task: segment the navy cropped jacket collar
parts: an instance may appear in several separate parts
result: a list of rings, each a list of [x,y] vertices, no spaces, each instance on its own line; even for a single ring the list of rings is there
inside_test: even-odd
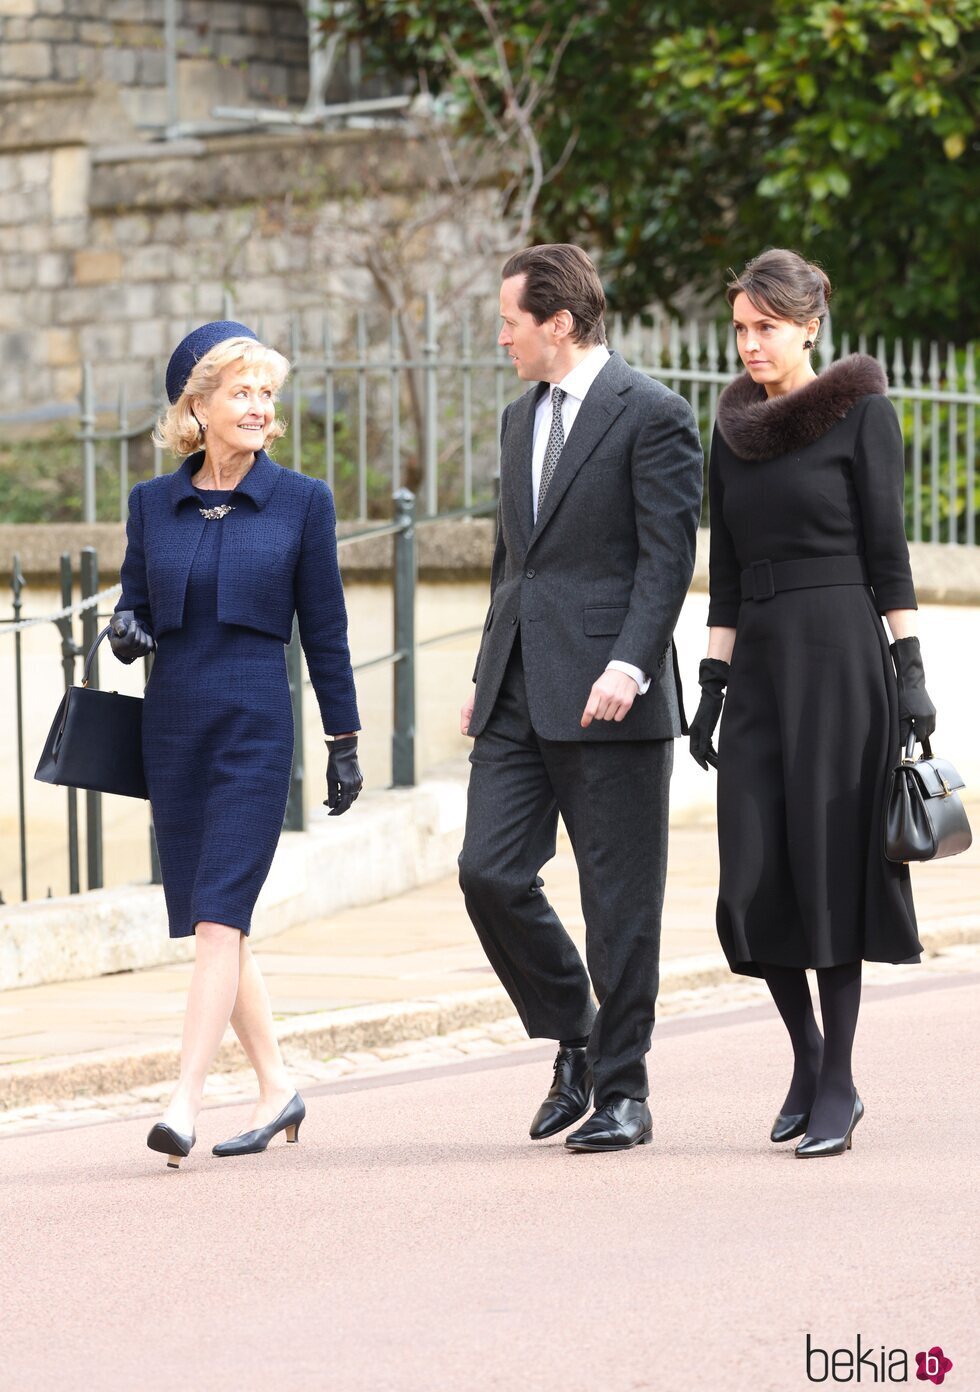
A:
[[[271,496],[279,476],[281,469],[264,450],[259,450],[254,462],[234,491],[236,495],[248,497],[258,509],[263,508]],[[175,513],[183,501],[190,499],[200,507],[200,496],[190,480],[200,470],[204,459],[204,451],[198,451],[185,459],[178,470],[170,476],[170,500]]]

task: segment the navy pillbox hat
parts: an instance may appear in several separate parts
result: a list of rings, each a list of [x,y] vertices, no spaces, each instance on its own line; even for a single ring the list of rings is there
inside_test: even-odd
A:
[[[174,351],[169,361],[166,373],[166,389],[169,401],[173,404],[178,401],[196,364],[217,345],[231,338],[243,337],[258,342],[257,336],[249,327],[234,321],[214,321],[205,324],[194,330],[184,338]]]

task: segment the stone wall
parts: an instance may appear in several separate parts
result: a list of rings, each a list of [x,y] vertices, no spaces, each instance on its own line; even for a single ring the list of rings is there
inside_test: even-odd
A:
[[[78,399],[84,359],[96,364],[98,399],[111,402],[124,384],[134,401],[154,393],[161,361],[192,323],[223,315],[230,295],[237,316],[261,322],[268,338],[282,343],[290,313],[324,305],[330,293],[351,296],[367,283],[351,266],[350,241],[344,237],[343,198],[358,186],[369,160],[398,198],[409,194],[422,169],[417,149],[401,132],[287,127],[218,129],[210,118],[214,105],[300,109],[308,96],[307,20],[301,0],[179,0],[179,116],[188,129],[180,138],[162,139],[166,111],[162,0],[0,0],[0,412],[11,416]],[[351,97],[350,65],[340,60],[326,95],[330,102]]]
[[[352,265],[351,239],[345,232],[343,197],[356,186],[367,159],[382,166],[393,197],[410,186],[421,156],[416,145],[399,135],[352,131],[227,136],[157,145],[151,159],[144,150],[95,150],[82,146],[42,148],[0,158],[0,412],[78,397],[83,358],[95,363],[99,398],[111,402],[120,384],[129,387],[131,401],[146,397],[160,362],[193,323],[223,316],[230,295],[236,316],[255,323],[269,340],[288,349],[289,315],[309,310],[311,327],[330,300],[352,302],[370,298],[368,275]]]
[[[103,84],[118,90],[122,113],[134,127],[163,126],[168,120],[164,57],[163,0],[0,0],[0,90],[16,91],[53,83]],[[234,0],[182,0],[178,7],[178,84],[182,120],[207,119],[212,105],[281,105],[306,101],[308,62],[307,22],[299,0],[269,0],[238,3]]]

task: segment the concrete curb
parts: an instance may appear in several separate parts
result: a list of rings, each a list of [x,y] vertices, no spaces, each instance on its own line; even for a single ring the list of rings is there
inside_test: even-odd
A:
[[[503,989],[494,987],[444,994],[424,999],[364,1006],[294,1017],[281,1025],[278,1034],[287,1052],[300,1052],[321,1058],[377,1049],[410,1041],[440,1036],[465,1028],[491,1024],[514,1015],[514,1007]],[[0,1079],[0,1111],[77,1097],[113,1094],[176,1078],[179,1066],[179,1041],[168,1045],[98,1051],[86,1057],[71,1056],[9,1066]],[[666,961],[661,966],[661,998],[728,983],[734,979],[725,962],[713,954]],[[963,915],[933,931],[919,933],[927,956],[953,946],[980,942],[980,915]],[[214,1066],[217,1072],[237,1071],[246,1064],[237,1042],[224,1043]]]
[[[403,1042],[437,1036],[474,1025],[489,1024],[514,1014],[513,1005],[502,988],[485,988],[422,999],[357,1007],[293,1017],[279,1027],[278,1035],[287,1053],[297,1050],[321,1057],[375,1049]],[[0,1111],[78,1096],[110,1094],[177,1078],[181,1045],[175,1040],[173,1044],[100,1050],[87,1056],[53,1057],[39,1064],[24,1063],[7,1066],[0,1081]],[[236,1071],[248,1065],[236,1040],[223,1043],[213,1069],[217,1072]]]

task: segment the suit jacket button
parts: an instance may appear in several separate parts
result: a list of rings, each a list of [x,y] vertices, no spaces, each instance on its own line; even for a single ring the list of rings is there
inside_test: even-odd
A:
[[[532,568],[528,568],[525,573],[526,577],[530,579],[535,577],[536,571]]]

